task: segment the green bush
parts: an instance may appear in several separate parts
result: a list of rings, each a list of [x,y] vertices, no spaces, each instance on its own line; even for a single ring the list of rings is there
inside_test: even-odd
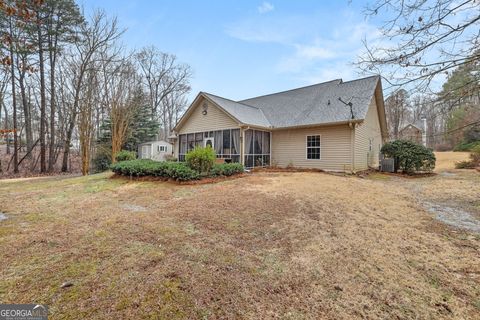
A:
[[[186,154],[186,162],[188,166],[192,169],[196,171],[200,174],[206,174],[208,175],[210,171],[214,164],[216,156],[214,150],[209,146],[205,147],[197,147],[192,150]]]
[[[244,168],[242,164],[238,163],[225,163],[223,164],[214,164],[210,172],[211,177],[212,176],[230,176],[244,172]]]
[[[471,149],[471,153],[470,156],[471,160],[476,166],[480,166],[480,144]]]
[[[470,160],[461,161],[454,164],[457,169],[472,169],[476,167],[480,167],[480,145],[476,145],[478,146],[473,147],[470,154]]]
[[[465,160],[464,161],[460,161],[455,163],[455,168],[458,169],[471,169],[475,168],[475,167],[472,162],[473,161]]]
[[[479,147],[480,145],[480,141],[475,141],[469,143],[463,142],[455,146],[456,147],[452,150],[455,151],[461,151],[465,152],[466,151],[470,151],[474,149],[475,147]]]
[[[199,179],[200,175],[195,171],[189,168],[185,163],[177,162],[159,162],[147,159],[138,159],[136,160],[124,161],[118,162],[110,166],[110,169],[117,174],[121,175],[141,177],[144,176],[149,176],[169,178],[179,181],[186,181]]]
[[[132,151],[125,150],[121,150],[116,154],[115,158],[117,162],[135,160],[136,158],[136,152]]]
[[[416,171],[431,171],[434,169],[436,160],[432,150],[408,140],[396,140],[385,144],[380,151],[387,157],[395,159],[395,171],[396,173],[399,169],[406,173],[412,173]]]

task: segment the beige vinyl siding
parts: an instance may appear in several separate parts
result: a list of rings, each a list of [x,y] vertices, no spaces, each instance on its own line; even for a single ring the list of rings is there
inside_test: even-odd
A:
[[[364,121],[355,127],[355,170],[368,170],[369,164],[373,167],[377,167],[379,162],[379,154],[382,143],[382,139],[377,107],[376,98],[373,97],[368,110]],[[372,152],[369,154],[369,139],[372,139]],[[372,159],[370,163],[368,162],[369,158]]]
[[[201,98],[196,104],[193,108],[183,124],[179,129],[178,134],[183,134],[199,132],[238,128],[239,124],[235,121],[221,109],[209,101],[206,115],[202,115],[204,98]],[[175,156],[178,157],[178,139],[175,143],[174,150]]]
[[[328,126],[311,128],[280,130],[272,131],[272,164],[276,164],[281,167],[285,167],[290,165],[300,168],[315,168],[330,171],[351,171],[351,130],[348,125]],[[321,160],[307,160],[306,153],[306,135],[321,135]]]
[[[202,115],[204,99],[200,99],[199,103],[195,106],[188,118],[183,125],[179,130],[179,134],[198,132],[209,131],[213,131],[222,129],[233,128],[237,128],[238,126],[237,122],[235,121],[221,109],[211,103],[208,103],[207,115]]]

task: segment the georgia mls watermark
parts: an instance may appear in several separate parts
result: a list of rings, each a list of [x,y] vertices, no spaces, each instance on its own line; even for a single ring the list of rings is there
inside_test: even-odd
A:
[[[48,307],[44,305],[36,304],[0,304],[0,320],[48,320]]]

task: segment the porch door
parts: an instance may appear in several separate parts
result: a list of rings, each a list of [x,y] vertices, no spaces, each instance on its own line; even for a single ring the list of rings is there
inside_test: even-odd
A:
[[[204,147],[210,146],[213,150],[215,146],[214,145],[214,138],[212,137],[207,137],[209,138],[204,138]]]

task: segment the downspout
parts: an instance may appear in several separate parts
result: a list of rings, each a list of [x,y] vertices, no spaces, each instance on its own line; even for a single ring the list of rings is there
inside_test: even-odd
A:
[[[349,126],[351,130],[351,141],[350,145],[351,151],[351,173],[355,174],[355,123],[349,122]]]

